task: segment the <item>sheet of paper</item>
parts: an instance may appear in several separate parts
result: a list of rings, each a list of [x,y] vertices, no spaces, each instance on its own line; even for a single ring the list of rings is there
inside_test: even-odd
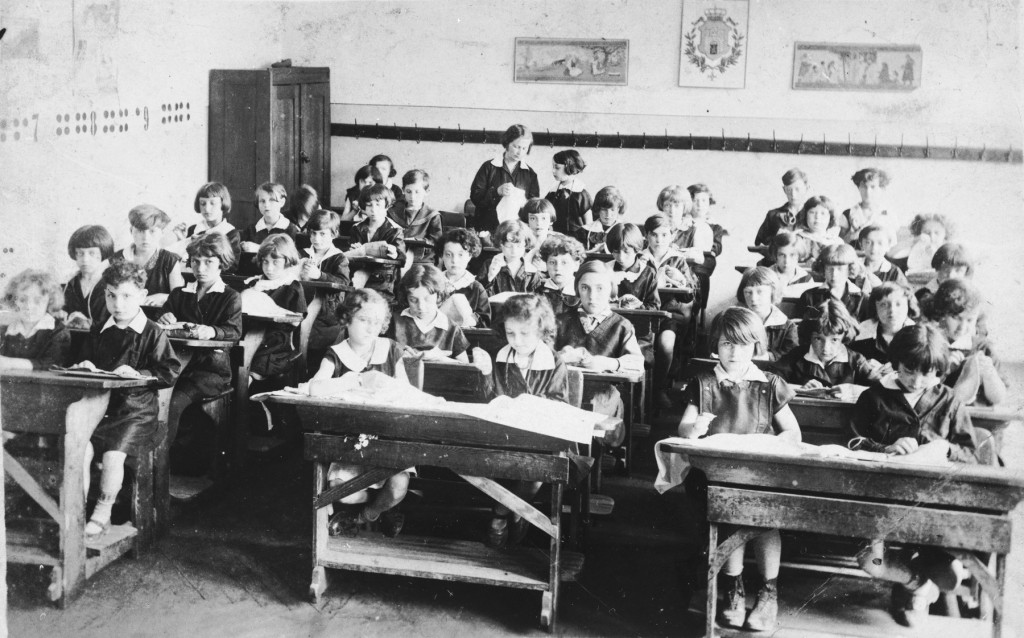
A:
[[[242,307],[245,314],[263,317],[275,317],[296,316],[300,313],[295,313],[280,307],[264,292],[258,291],[254,289],[247,289],[241,293]]]
[[[499,397],[487,404],[474,404],[450,402],[445,405],[446,409],[451,410],[510,427],[584,444],[590,443],[596,424],[606,419],[607,415],[599,414],[579,409],[569,405],[530,395],[521,395],[515,398]]]

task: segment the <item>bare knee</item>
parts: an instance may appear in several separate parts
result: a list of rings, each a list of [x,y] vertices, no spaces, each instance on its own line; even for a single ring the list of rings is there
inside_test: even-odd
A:
[[[390,491],[395,495],[405,495],[408,489],[410,478],[408,472],[399,472],[388,479],[387,484]]]

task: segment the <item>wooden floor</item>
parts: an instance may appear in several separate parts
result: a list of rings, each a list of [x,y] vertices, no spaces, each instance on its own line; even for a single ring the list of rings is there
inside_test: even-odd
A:
[[[330,585],[320,608],[307,601],[310,572],[310,469],[296,449],[279,457],[254,461],[242,485],[219,500],[179,507],[171,533],[139,560],[120,559],[89,582],[82,597],[64,612],[45,601],[46,570],[17,565],[9,565],[9,620],[11,637],[116,636],[470,636],[545,635],[538,625],[540,594],[531,591],[329,570]],[[656,421],[651,440],[637,451],[634,477],[610,477],[606,490],[616,501],[613,514],[600,520],[585,537],[587,560],[579,581],[564,586],[558,634],[568,636],[703,636],[703,592],[689,597],[684,583],[704,578],[694,562],[696,529],[677,493],[658,495],[651,486],[654,470],[651,445],[673,431],[678,414]],[[979,622],[934,617],[914,632],[896,625],[885,610],[889,589],[870,580],[784,570],[780,580],[781,607],[779,636],[919,636],[928,638],[989,636],[989,627]],[[1014,517],[1018,549],[1009,560],[1007,636],[1024,634],[1024,515],[1019,508]],[[412,511],[407,524],[412,534],[423,526],[442,527],[457,537],[480,538],[487,521],[485,513],[471,512],[429,521]],[[1024,467],[1024,437],[1019,430],[1007,434],[1005,455],[1013,468]]]

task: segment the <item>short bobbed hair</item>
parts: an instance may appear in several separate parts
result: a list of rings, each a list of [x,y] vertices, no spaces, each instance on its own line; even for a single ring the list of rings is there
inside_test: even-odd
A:
[[[822,266],[835,266],[846,265],[851,266],[859,262],[856,251],[853,247],[845,243],[824,246],[820,252],[819,260]]]
[[[412,169],[405,173],[402,178],[402,187],[417,183],[422,183],[424,190],[429,190],[430,180],[430,175],[425,171],[421,169]]]
[[[807,258],[807,250],[805,244],[796,233],[786,230],[780,230],[771,240],[769,244],[768,254],[775,262],[779,250],[786,247],[793,246],[797,248],[799,252],[799,257],[801,261]]]
[[[794,167],[786,171],[781,178],[784,186],[789,186],[797,181],[801,181],[805,184],[809,184],[809,180],[804,172],[798,168]]]
[[[358,186],[360,182],[371,177],[376,184],[383,184],[384,178],[376,167],[368,164],[357,169],[354,178],[354,183]]]
[[[12,277],[8,283],[3,300],[6,305],[13,308],[16,302],[16,298],[20,291],[31,286],[37,286],[43,295],[48,298],[47,313],[54,313],[63,307],[64,298],[62,289],[52,274],[43,270],[27,269]]]
[[[107,261],[114,255],[114,243],[112,237],[107,229],[100,225],[84,225],[73,232],[68,243],[68,254],[73,259],[77,258],[75,253],[77,249],[92,248],[99,248],[102,260]]]
[[[710,189],[705,183],[696,183],[687,187],[687,190],[691,198],[695,198],[699,193],[706,193],[709,198],[709,204],[714,205],[716,202]]]
[[[186,249],[189,262],[196,257],[215,258],[219,260],[222,272],[233,267],[236,261],[236,256],[227,237],[219,232],[206,232],[193,236]]]
[[[947,373],[950,361],[950,347],[944,335],[936,326],[924,323],[904,327],[895,334],[888,348],[887,352],[893,367],[897,368],[901,365],[907,369],[927,374],[933,371],[942,377]]]
[[[220,198],[221,202],[221,209],[223,214],[226,215],[230,212],[232,205],[231,197],[227,187],[218,182],[208,182],[199,188],[194,199],[194,212],[200,213],[200,198]]]
[[[529,215],[547,214],[553,223],[557,217],[556,210],[551,202],[544,198],[530,198],[523,207],[520,213],[521,218],[527,220]]]
[[[886,238],[891,246],[893,242],[891,231],[880,225],[876,224],[869,224],[861,229],[857,237],[862,241],[867,240],[870,235],[874,233],[882,233]]]
[[[953,238],[954,230],[952,222],[944,215],[939,213],[923,213],[915,215],[909,227],[910,231],[913,236],[918,236],[922,234],[925,225],[929,223],[934,222],[941,224],[945,230],[947,241]]]
[[[408,304],[407,294],[409,290],[417,288],[424,287],[430,292],[437,295],[439,303],[444,301],[447,296],[448,284],[447,279],[440,269],[430,264],[413,264],[410,268],[402,277],[400,283],[400,290],[401,300],[404,304]]]
[[[261,244],[257,256],[257,264],[261,264],[266,257],[280,258],[284,259],[287,267],[295,266],[299,261],[299,256],[294,242],[291,237],[283,233],[273,233],[266,238]]]
[[[129,222],[132,227],[139,230],[149,230],[153,228],[164,229],[171,221],[169,215],[155,206],[148,204],[141,204],[131,209],[129,213]]]
[[[359,195],[359,204],[361,208],[367,208],[372,201],[383,200],[389,209],[395,202],[395,196],[392,189],[380,183],[375,184],[362,189]]]
[[[271,182],[264,182],[257,187],[254,194],[258,197],[259,193],[263,192],[270,194],[279,200],[287,200],[287,193],[285,187],[279,183]]]
[[[671,221],[666,214],[658,213],[647,218],[644,223],[643,228],[643,233],[645,236],[650,234],[659,228],[668,227],[671,231]]]
[[[600,210],[605,210],[609,209],[616,210],[618,215],[626,215],[626,202],[617,188],[613,186],[606,186],[598,191],[593,200],[592,209],[595,213]]]
[[[801,345],[809,345],[813,336],[819,334],[826,336],[842,336],[844,343],[848,343],[854,337],[858,327],[858,323],[853,317],[843,303],[834,299],[831,299],[815,307],[807,308],[798,327],[798,335]]]
[[[755,355],[763,354],[766,349],[768,339],[761,319],[751,310],[747,308],[734,306],[727,309],[717,315],[712,322],[710,336],[710,346],[713,352],[717,352],[719,340],[724,338],[731,343],[743,345],[755,343]]]
[[[662,189],[659,194],[657,200],[657,207],[659,211],[664,211],[667,204],[674,202],[684,203],[684,214],[689,214],[693,206],[692,198],[688,190],[679,185],[671,185]]]
[[[644,244],[644,236],[640,229],[635,224],[629,223],[618,223],[609,229],[605,237],[605,244],[609,252],[616,252],[625,247],[632,248],[635,252],[639,253],[643,250]]]
[[[783,288],[776,272],[769,268],[765,267],[750,267],[743,274],[737,289],[736,298],[740,306],[746,307],[744,292],[746,288],[766,285],[772,287],[772,301],[773,305],[778,305],[781,301],[783,297]]]
[[[553,346],[557,329],[554,312],[550,303],[544,296],[531,293],[514,295],[507,299],[497,312],[497,320],[493,325],[495,331],[502,340],[507,340],[504,323],[508,320],[514,320],[524,322],[535,322],[543,342],[549,346]]]
[[[586,167],[586,163],[577,151],[573,149],[567,149],[555,153],[552,161],[556,164],[563,165],[566,175],[575,175],[581,173]]]
[[[829,213],[829,223],[828,228],[832,228],[836,226],[838,222],[834,203],[827,197],[823,195],[809,197],[798,215],[797,222],[798,226],[807,227],[807,214],[813,209],[817,207],[824,207]]]
[[[877,320],[877,303],[890,296],[902,296],[906,298],[908,310],[908,318],[916,320],[920,315],[920,310],[917,297],[913,293],[907,286],[899,282],[893,281],[883,282],[876,287],[872,288],[867,299],[865,308],[866,318]]]
[[[332,236],[337,237],[339,233],[340,223],[340,216],[332,210],[328,209],[314,211],[310,217],[306,225],[307,231],[319,231],[326,230],[331,232]]]
[[[383,313],[383,320],[381,334],[385,333],[389,328],[391,317],[391,308],[387,300],[375,290],[368,288],[360,288],[346,293],[342,302],[337,311],[337,315],[342,325],[347,327],[353,316],[366,306],[375,305],[381,308]]]
[[[968,276],[972,276],[974,264],[969,252],[963,244],[949,242],[944,244],[937,249],[932,258],[931,265],[933,269],[938,270],[944,267],[966,267]]]

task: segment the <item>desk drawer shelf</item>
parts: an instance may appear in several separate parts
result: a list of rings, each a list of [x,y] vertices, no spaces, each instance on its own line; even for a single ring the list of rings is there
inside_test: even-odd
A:
[[[427,537],[405,536],[389,539],[378,533],[364,533],[359,538],[333,537],[327,539],[326,548],[318,557],[321,565],[334,568],[406,576],[484,584],[543,591],[549,589],[549,574],[550,564],[548,555],[538,549],[520,548],[509,551],[497,550],[477,542]],[[583,555],[562,551],[562,581],[575,581],[583,566]]]

